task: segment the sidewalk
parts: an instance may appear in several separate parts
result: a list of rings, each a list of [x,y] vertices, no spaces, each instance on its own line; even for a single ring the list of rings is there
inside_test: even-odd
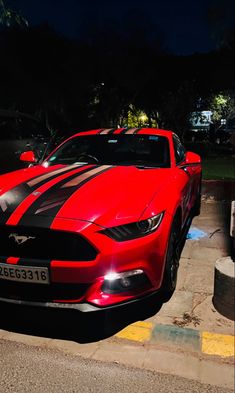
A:
[[[152,344],[160,346],[174,346],[176,350],[219,356],[223,358],[230,358],[234,356],[234,322],[228,319],[217,312],[212,303],[212,299],[214,287],[214,274],[215,262],[219,258],[229,255],[228,228],[225,228],[225,203],[208,198],[203,200],[201,215],[193,220],[181,257],[176,290],[169,302],[165,303],[157,314],[144,322],[131,325],[116,335],[118,337],[143,342],[150,340]]]
[[[111,343],[125,342],[120,349],[121,353],[117,353],[117,347],[112,347],[112,358],[121,363],[132,360],[132,364],[137,365],[141,359],[139,349],[132,347],[130,353],[130,343],[141,343],[141,351],[146,351],[142,360],[141,367],[182,376],[234,390],[234,352],[235,348],[234,335],[234,321],[228,319],[217,312],[213,305],[212,300],[214,288],[214,272],[216,259],[230,255],[230,244],[228,220],[228,205],[226,201],[216,200],[213,196],[205,194],[202,198],[202,206],[200,216],[194,218],[181,257],[176,290],[170,301],[164,304],[160,310],[153,317],[130,325],[118,333],[112,338]],[[99,348],[93,357],[101,356],[103,358],[110,356],[110,347],[108,352],[107,343]]]

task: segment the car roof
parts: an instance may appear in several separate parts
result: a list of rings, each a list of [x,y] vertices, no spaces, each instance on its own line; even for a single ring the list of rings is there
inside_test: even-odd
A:
[[[101,129],[96,129],[92,130],[82,131],[74,134],[72,137],[76,136],[95,135],[99,134],[100,135],[106,135],[104,134],[111,135],[116,135],[139,134],[164,136],[168,138],[174,134],[172,131],[155,128],[116,128],[118,129],[112,128],[99,128]]]

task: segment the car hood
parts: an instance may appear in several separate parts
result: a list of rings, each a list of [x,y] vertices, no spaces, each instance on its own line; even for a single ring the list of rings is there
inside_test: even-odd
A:
[[[172,181],[172,170],[156,168],[142,169],[133,166],[83,165],[77,166],[57,166],[46,168],[39,166],[0,176],[0,223],[43,226],[50,226],[55,218],[89,221],[104,227],[115,225],[120,225],[124,223],[138,220],[157,192],[168,183]]]

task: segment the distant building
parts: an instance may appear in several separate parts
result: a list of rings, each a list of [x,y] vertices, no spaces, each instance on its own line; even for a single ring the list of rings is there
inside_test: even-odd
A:
[[[190,132],[188,133],[188,137],[193,141],[200,140],[204,140],[209,138],[209,136],[211,129],[211,125],[213,124],[212,119],[212,111],[207,110],[209,111],[196,111],[191,113],[190,120]]]
[[[208,111],[210,110],[206,111],[200,111],[192,112],[190,119],[191,129],[200,130],[205,130],[205,129],[209,130],[210,125],[212,121],[212,111]]]

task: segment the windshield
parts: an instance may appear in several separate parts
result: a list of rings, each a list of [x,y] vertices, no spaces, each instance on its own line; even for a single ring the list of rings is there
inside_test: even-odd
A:
[[[100,165],[131,165],[147,167],[170,167],[169,150],[169,146],[168,139],[164,137],[156,135],[88,135],[86,136],[77,136],[69,140],[62,145],[48,158],[47,162],[49,166],[57,164],[61,164],[70,165],[76,163],[92,163]]]

